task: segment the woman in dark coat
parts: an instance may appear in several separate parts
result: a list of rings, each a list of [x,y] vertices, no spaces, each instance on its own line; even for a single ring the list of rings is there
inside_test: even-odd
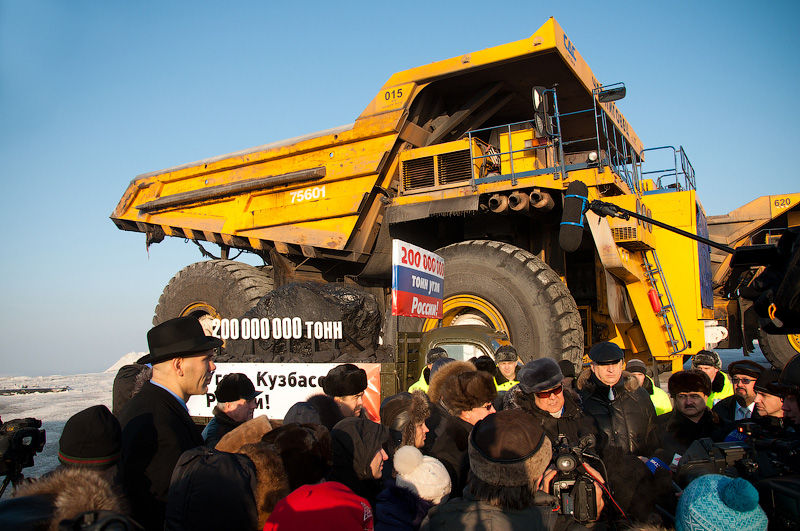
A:
[[[376,497],[383,487],[381,479],[384,461],[388,458],[385,448],[389,445],[389,430],[384,426],[360,417],[350,417],[342,420],[331,431],[333,458],[333,465],[328,480],[343,483],[356,494],[365,498],[374,509]]]

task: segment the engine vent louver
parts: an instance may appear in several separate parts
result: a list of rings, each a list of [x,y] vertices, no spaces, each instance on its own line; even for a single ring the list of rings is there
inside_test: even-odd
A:
[[[403,186],[405,190],[430,187],[435,185],[434,172],[434,156],[425,157],[406,161],[403,165]]]
[[[461,181],[465,181],[471,179],[470,160],[470,155],[468,150],[460,151],[442,154],[438,156],[438,164],[439,184],[443,185]]]

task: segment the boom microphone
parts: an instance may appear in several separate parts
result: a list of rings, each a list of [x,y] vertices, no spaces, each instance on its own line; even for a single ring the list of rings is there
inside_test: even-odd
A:
[[[580,246],[583,234],[584,223],[583,222],[583,215],[588,204],[588,188],[583,182],[577,181],[573,181],[569,185],[566,191],[559,234],[559,243],[561,248],[567,252],[574,252]]]

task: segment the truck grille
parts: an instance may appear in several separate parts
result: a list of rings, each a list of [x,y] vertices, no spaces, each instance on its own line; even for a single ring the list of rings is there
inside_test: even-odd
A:
[[[431,187],[469,180],[472,176],[470,166],[471,162],[469,150],[462,150],[408,160],[403,163],[403,185],[404,191]]]
[[[406,161],[403,165],[403,188],[407,190],[412,189],[429,187],[434,186],[434,156],[425,157]]]
[[[471,178],[470,161],[470,155],[468,150],[460,151],[442,154],[438,156],[439,184],[447,184],[455,182],[468,180]]]

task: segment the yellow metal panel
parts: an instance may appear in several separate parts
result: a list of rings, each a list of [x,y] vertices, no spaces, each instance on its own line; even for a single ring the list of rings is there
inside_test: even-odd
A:
[[[774,218],[783,213],[788,209],[797,206],[800,201],[800,193],[791,193],[789,194],[775,195],[769,196],[770,208],[770,217]]]

